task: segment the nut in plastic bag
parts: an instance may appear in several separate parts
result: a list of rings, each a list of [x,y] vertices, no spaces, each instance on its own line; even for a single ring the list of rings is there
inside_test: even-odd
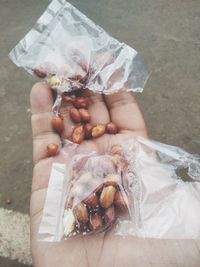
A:
[[[39,235],[40,239],[51,241],[58,241],[79,234],[87,234],[98,233],[112,228],[115,234],[124,236],[129,235],[146,238],[166,238],[170,239],[185,238],[189,238],[200,239],[200,222],[199,218],[200,210],[200,157],[197,155],[192,155],[179,148],[140,138],[134,138],[121,145],[121,149],[114,155],[110,153],[102,155],[95,153],[77,155],[71,159],[70,163],[61,167],[57,164],[53,166],[49,184],[43,216],[39,231]],[[183,181],[181,172],[187,170],[187,174],[191,181]]]
[[[64,223],[65,227],[64,234],[66,238],[74,234],[84,234],[104,231],[114,225],[117,221],[119,217],[127,218],[131,215],[129,194],[128,187],[125,186],[124,181],[126,179],[125,172],[127,165],[124,159],[118,156],[104,155],[91,155],[90,157],[86,156],[76,157],[72,163],[67,173],[70,178],[70,184],[67,190],[64,217]],[[72,226],[72,220],[67,220],[68,216],[73,217],[74,221]]]
[[[97,155],[95,152],[88,155],[75,155],[67,167],[65,174],[58,172],[57,166],[52,167],[54,170],[50,178],[50,184],[47,195],[47,199],[39,234],[42,239],[50,241],[56,241],[68,238],[75,235],[81,234],[83,235],[102,232],[111,228],[118,223],[118,220],[130,220],[133,212],[131,206],[132,201],[129,192],[128,186],[125,173],[126,173],[127,163],[125,159],[118,155]],[[57,200],[57,204],[52,192],[57,191],[58,180],[60,180],[60,186],[59,188],[60,196]],[[52,200],[57,207],[57,212],[51,208]],[[47,224],[54,225],[52,229],[46,227]],[[58,173],[55,176],[55,168]]]
[[[148,73],[146,68],[137,52],[132,48],[127,45],[116,40],[65,0],[53,0],[31,31],[27,34],[11,52],[10,57],[16,65],[24,68],[31,74],[35,73],[39,77],[47,80],[51,88],[62,92],[66,92],[87,87],[92,91],[106,94],[110,94],[116,92],[121,89],[134,91],[138,92],[142,91],[148,77]]]

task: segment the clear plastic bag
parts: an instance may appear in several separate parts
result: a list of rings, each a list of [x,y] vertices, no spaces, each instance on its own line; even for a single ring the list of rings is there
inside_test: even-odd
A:
[[[137,52],[132,48],[127,45],[116,40],[65,0],[53,0],[49,6],[37,22],[33,28],[19,43],[10,53],[10,58],[17,66],[22,67],[30,73],[46,79],[49,83],[51,88],[62,92],[66,92],[87,87],[91,90],[98,93],[110,94],[119,91],[120,89],[138,92],[142,91],[148,77],[148,73],[146,68]]]
[[[47,195],[47,199],[39,234],[41,239],[58,241],[80,234],[84,235],[103,232],[109,229],[116,224],[118,220],[128,220],[132,217],[131,202],[131,196],[127,185],[125,173],[128,165],[125,159],[118,155],[97,155],[95,152],[87,155],[77,155],[73,157],[63,176],[63,168],[59,163],[60,170],[57,163],[54,165],[52,171]],[[54,228],[46,227],[48,225],[54,225]],[[49,230],[52,231],[50,235]]]
[[[134,210],[135,208],[134,224],[131,223],[128,228],[123,222],[119,225],[118,234],[127,235],[133,235],[139,237],[175,239],[200,239],[200,222],[199,218],[200,210],[200,159],[199,155],[192,155],[177,147],[171,146],[153,141],[138,138],[135,140],[131,140],[123,147],[124,155],[129,163],[129,167],[127,175],[129,183],[129,188],[134,198]]]
[[[117,145],[117,149],[114,148],[104,155],[98,155],[94,152],[89,154],[76,154],[67,165],[62,165],[62,170],[56,165],[54,166],[51,174],[43,216],[39,231],[39,235],[40,239],[50,241],[58,241],[79,234],[94,234],[111,229],[115,234],[124,236],[129,235],[147,238],[192,238],[196,239],[200,238],[200,222],[199,218],[200,210],[200,157],[196,155],[192,155],[179,148],[144,139],[140,137],[135,139],[127,140],[126,144]],[[184,181],[180,170],[187,170],[187,174],[191,181]],[[107,189],[107,196],[104,201],[109,203],[106,207],[102,201],[102,193],[104,196]]]

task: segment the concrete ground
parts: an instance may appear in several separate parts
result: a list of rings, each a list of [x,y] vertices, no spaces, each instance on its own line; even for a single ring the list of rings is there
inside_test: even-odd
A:
[[[160,141],[179,146],[193,153],[200,153],[200,27],[200,2],[196,0],[122,0],[101,0],[97,1],[89,0],[69,1],[118,39],[127,43],[140,52],[151,71],[151,76],[142,95],[137,97],[143,112],[151,137]],[[45,0],[1,0],[0,17],[0,108],[1,117],[0,138],[0,153],[1,157],[0,164],[0,208],[11,209],[25,214],[29,213],[29,200],[32,171],[32,144],[31,133],[29,95],[31,87],[36,80],[22,69],[18,69],[7,57],[8,53],[33,25],[36,20],[46,7],[49,1]],[[0,267],[26,266],[13,261],[8,258],[0,257]],[[12,199],[10,206],[5,203],[6,199]],[[0,232],[0,246],[2,237]],[[2,251],[1,256],[5,256]]]

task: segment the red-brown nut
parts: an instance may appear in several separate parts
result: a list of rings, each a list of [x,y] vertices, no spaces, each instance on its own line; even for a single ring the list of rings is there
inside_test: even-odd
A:
[[[47,75],[46,71],[40,67],[36,68],[33,69],[33,70],[36,76],[38,76],[40,78],[45,78]]]
[[[101,193],[100,198],[100,204],[104,209],[108,208],[113,204],[116,191],[116,188],[113,186],[112,185],[104,187]]]
[[[127,211],[128,207],[127,208],[128,203],[128,199],[125,193],[122,194],[122,192],[118,191],[115,194],[114,203],[117,208],[123,212]]]
[[[101,229],[103,225],[103,222],[100,214],[96,213],[90,217],[90,229],[93,231]]]
[[[64,124],[63,119],[59,116],[54,116],[52,119],[52,126],[54,130],[58,133],[61,133],[64,129]]]
[[[112,134],[116,134],[118,132],[118,128],[117,128],[116,124],[115,124],[112,122],[106,124],[106,129],[107,133]]]
[[[87,208],[85,204],[81,202],[81,203],[78,204],[74,207],[73,212],[76,219],[80,222],[86,223],[89,219]]]
[[[64,101],[73,103],[75,99],[73,96],[67,95],[64,93],[62,95],[62,100],[64,100]]]
[[[75,127],[72,133],[72,141],[75,143],[79,144],[84,141],[85,137],[85,133],[84,126],[82,125],[78,125],[80,126]]]
[[[47,147],[47,152],[48,156],[52,157],[50,156],[56,156],[58,154],[59,150],[59,146],[57,144],[51,143],[52,144],[48,144]]]
[[[93,126],[89,123],[86,123],[84,129],[85,127],[85,135],[86,139],[90,139],[92,136],[92,130]]]
[[[38,76],[40,78],[45,78],[47,75],[46,71],[41,68],[34,68],[33,70],[36,76]]]
[[[114,206],[113,206],[109,207],[109,208],[105,210],[104,217],[105,224],[108,225],[113,224],[116,220],[116,212]]]
[[[84,199],[84,203],[88,205],[89,206],[94,209],[95,208],[99,205],[99,199],[96,193],[94,193],[90,194],[87,198]]]
[[[97,138],[101,136],[105,133],[106,130],[105,125],[101,124],[100,124],[96,125],[96,126],[92,128],[92,136],[93,138]]]
[[[77,123],[81,122],[81,116],[78,109],[74,108],[70,108],[69,113],[70,115],[70,119],[71,118],[73,122]]]
[[[87,109],[81,108],[77,111],[79,111],[81,119],[83,122],[89,122],[91,118],[91,117]]]
[[[89,102],[87,98],[83,97],[77,97],[74,102],[74,106],[77,108],[88,108],[89,104]]]

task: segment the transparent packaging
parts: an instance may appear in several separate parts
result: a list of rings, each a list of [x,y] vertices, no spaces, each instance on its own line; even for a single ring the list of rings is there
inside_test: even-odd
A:
[[[117,145],[103,155],[98,155],[95,151],[88,154],[70,154],[67,164],[54,164],[52,170],[42,219],[39,231],[39,238],[48,241],[58,241],[78,235],[95,234],[112,229],[114,234],[125,236],[129,235],[146,238],[189,239],[200,239],[200,233],[200,156],[190,154],[179,148],[138,137],[133,139],[127,140],[126,144]]]
[[[61,92],[67,92],[79,89],[86,88],[98,93],[111,94],[120,90],[129,90],[137,92],[142,91],[149,75],[146,68],[137,52],[132,48],[125,44],[120,42],[112,37],[73,6],[65,0],[53,0],[32,29],[19,43],[10,53],[10,58],[17,66],[22,67],[30,73],[46,80],[49,84],[51,88]]]

